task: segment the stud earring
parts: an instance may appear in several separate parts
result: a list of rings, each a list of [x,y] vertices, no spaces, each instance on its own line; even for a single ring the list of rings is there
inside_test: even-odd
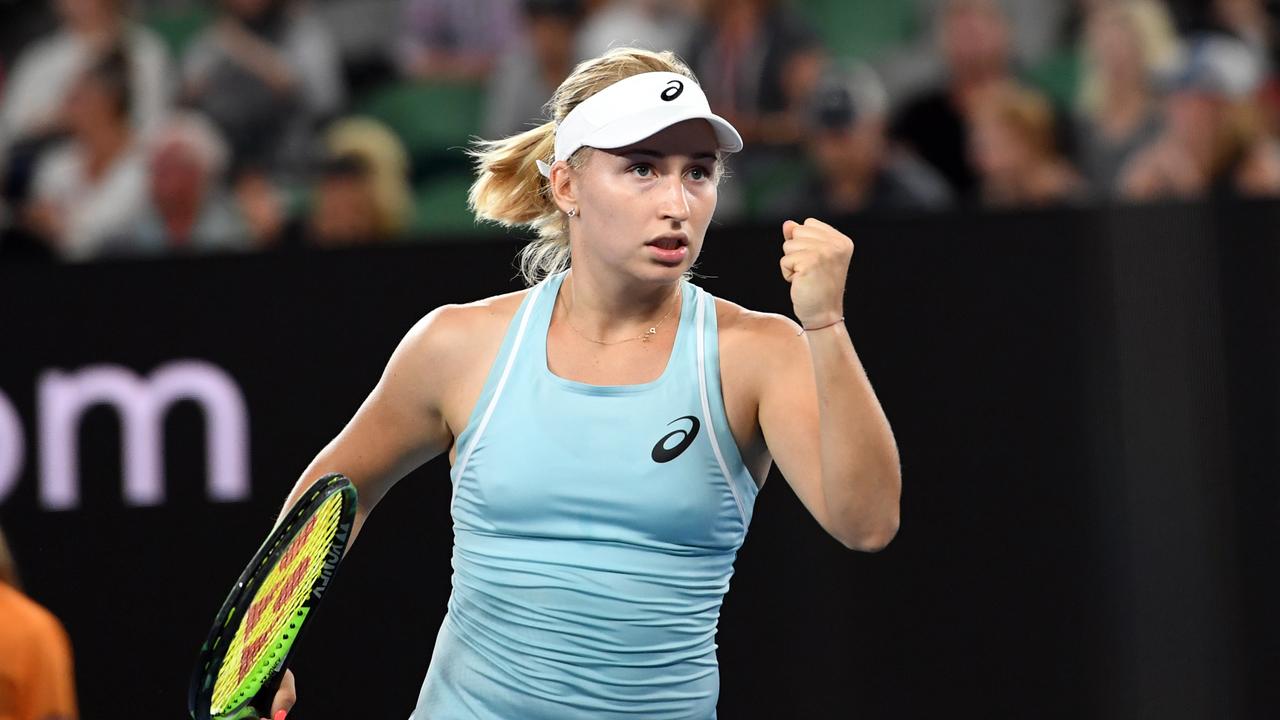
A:
[[[572,218],[573,217],[577,216],[578,212],[577,208],[571,208],[567,213],[568,217]]]

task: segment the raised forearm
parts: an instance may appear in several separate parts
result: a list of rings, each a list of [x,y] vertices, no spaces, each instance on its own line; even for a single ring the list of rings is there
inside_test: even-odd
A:
[[[783,256],[779,263],[784,277],[790,284],[795,316],[805,330],[815,377],[818,411],[821,501],[820,516],[828,530],[850,548],[875,551],[885,546],[896,533],[901,482],[897,453],[889,425],[854,349],[843,320],[844,291],[853,252],[853,241],[834,227],[813,217],[801,224],[786,220],[783,225]]]
[[[864,550],[880,550],[892,539],[898,528],[901,479],[898,454],[890,426],[857,355],[844,323],[806,333],[816,379],[820,429],[821,480],[828,513],[834,530],[846,545]]]

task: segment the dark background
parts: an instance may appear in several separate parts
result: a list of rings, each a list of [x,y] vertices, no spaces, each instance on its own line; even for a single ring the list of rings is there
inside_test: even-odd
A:
[[[1280,586],[1276,579],[1280,413],[1280,206],[1232,204],[989,215],[879,216],[838,223],[857,243],[847,300],[849,332],[894,427],[903,463],[902,530],[885,552],[849,552],[821,531],[776,472],[762,492],[720,621],[721,717],[1257,718],[1279,716]],[[83,717],[185,717],[185,686],[197,648],[224,593],[267,531],[297,474],[356,410],[403,333],[430,308],[518,288],[512,264],[517,240],[327,252],[69,266],[11,263],[0,268],[0,388],[15,406],[26,430],[26,469],[0,509],[29,593],[63,619],[74,645]],[[439,458],[405,478],[378,509],[345,563],[294,664],[302,695],[293,718],[405,718],[415,701],[449,592],[451,538],[447,463]],[[251,421],[252,498],[220,505],[205,497],[203,415],[190,402],[177,404],[167,419],[167,502],[158,508],[127,507],[122,499],[118,423],[111,409],[91,410],[81,429],[81,508],[52,513],[37,506],[36,381],[42,371],[116,362],[144,375],[182,357],[211,361],[234,377],[246,395]],[[777,270],[781,230],[771,227],[713,227],[700,266],[704,288],[750,307],[789,314],[788,289]]]

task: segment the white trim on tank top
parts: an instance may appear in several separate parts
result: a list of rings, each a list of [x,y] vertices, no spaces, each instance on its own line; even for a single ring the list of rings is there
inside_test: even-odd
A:
[[[714,422],[712,418],[707,387],[704,332],[705,328],[705,300],[711,296],[696,286],[697,298],[695,305],[695,337],[699,390],[703,416],[714,456],[732,495],[745,529],[747,521],[744,505],[728,468],[719,444]],[[499,400],[522,343],[531,313],[546,280],[532,288],[532,294],[523,308],[519,327],[501,376],[483,416],[459,463],[458,479],[463,477],[474,449],[478,444]],[[450,504],[450,515],[452,513],[459,482],[454,482],[452,488]]]
[[[453,483],[449,508],[452,515],[458,487],[475,448],[478,444],[499,400],[517,356],[524,337],[527,325],[540,293],[546,283],[546,279],[534,287],[523,308],[517,334],[508,355],[507,360],[492,397],[477,427],[476,431],[459,462],[458,481]]]
[[[704,422],[707,427],[709,440],[716,460],[738,508],[745,532],[747,524],[747,518],[744,505],[721,451],[715,426],[711,414],[707,387],[704,336],[705,313],[706,299],[714,304],[714,299],[701,288],[697,288],[698,293],[697,297],[695,318],[696,330],[696,345],[699,387]]]

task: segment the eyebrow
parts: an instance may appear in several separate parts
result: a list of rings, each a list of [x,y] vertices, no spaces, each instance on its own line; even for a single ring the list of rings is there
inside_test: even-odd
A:
[[[626,155],[637,155],[648,156],[660,159],[667,157],[669,154],[655,150],[644,148],[639,148],[625,151],[619,154]],[[716,153],[696,153],[692,155],[692,159],[699,160],[708,159],[713,160],[717,159]]]

